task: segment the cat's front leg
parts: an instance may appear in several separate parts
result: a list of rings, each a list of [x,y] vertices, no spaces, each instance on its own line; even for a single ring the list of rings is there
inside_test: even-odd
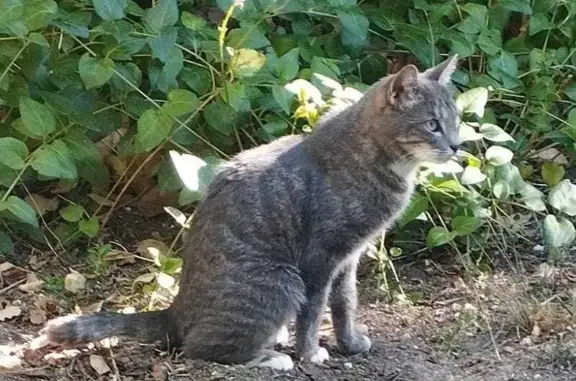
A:
[[[321,283],[316,280],[313,285],[308,285],[307,294],[307,301],[301,308],[297,316],[296,325],[296,353],[299,360],[320,364],[329,359],[328,353],[326,349],[319,346],[319,330],[326,307],[330,286],[330,282]]]
[[[332,290],[330,298],[330,305],[332,316],[332,320],[338,345],[340,350],[344,354],[351,355],[367,351],[371,348],[371,340],[358,329],[356,322],[357,297],[356,278],[357,260],[353,260],[345,264],[340,272],[333,281]]]

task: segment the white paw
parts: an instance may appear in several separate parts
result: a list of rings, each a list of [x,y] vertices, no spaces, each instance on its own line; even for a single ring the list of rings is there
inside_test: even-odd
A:
[[[279,344],[284,344],[288,343],[289,339],[289,332],[287,326],[283,325],[277,334],[276,339],[276,343]]]
[[[313,354],[310,358],[310,362],[311,362],[315,364],[320,365],[324,362],[328,360],[329,360],[329,356],[328,352],[325,348],[321,347],[319,347],[315,354]]]
[[[285,354],[278,354],[278,355],[268,359],[265,361],[261,362],[256,365],[257,367],[268,368],[281,371],[288,371],[293,369],[294,365],[293,361],[292,361],[291,357]]]

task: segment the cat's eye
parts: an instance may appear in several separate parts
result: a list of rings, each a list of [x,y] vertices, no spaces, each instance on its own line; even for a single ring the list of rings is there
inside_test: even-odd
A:
[[[438,121],[434,119],[433,119],[425,122],[425,128],[429,131],[435,133],[440,132],[440,125]]]

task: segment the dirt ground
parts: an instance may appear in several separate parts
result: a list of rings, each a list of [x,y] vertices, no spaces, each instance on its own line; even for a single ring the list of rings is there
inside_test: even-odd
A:
[[[141,309],[146,297],[134,287],[133,280],[144,271],[140,262],[110,266],[105,273],[88,278],[86,292],[80,296],[43,289],[21,289],[20,285],[29,283],[29,273],[35,273],[41,278],[68,273],[72,266],[82,273],[83,268],[56,260],[53,253],[25,252],[18,258],[0,258],[17,266],[0,274],[0,309],[15,305],[21,312],[0,322],[0,381],[65,380],[173,380],[214,381],[220,380],[251,381],[350,381],[371,380],[394,381],[522,381],[526,380],[553,381],[575,380],[576,337],[573,331],[576,302],[576,269],[573,265],[549,266],[530,254],[521,273],[495,268],[493,275],[470,279],[450,259],[441,263],[428,260],[396,264],[406,295],[419,295],[416,303],[405,303],[401,297],[392,302],[379,302],[369,275],[365,275],[358,321],[368,326],[374,346],[369,353],[351,357],[338,356],[328,318],[323,328],[323,344],[330,350],[331,360],[322,366],[299,364],[293,371],[281,373],[238,366],[228,366],[182,359],[177,354],[161,352],[153,346],[123,340],[67,349],[43,347],[32,349],[34,339],[44,320],[73,311],[74,306],[101,306],[105,309],[118,309],[132,304]],[[126,253],[133,253],[139,240],[153,237],[169,242],[177,230],[164,216],[150,220],[135,215],[133,211],[125,211],[116,218],[117,224],[108,228],[103,241],[121,241]],[[289,341],[280,350],[295,355]],[[366,263],[365,274],[370,274],[370,263]]]

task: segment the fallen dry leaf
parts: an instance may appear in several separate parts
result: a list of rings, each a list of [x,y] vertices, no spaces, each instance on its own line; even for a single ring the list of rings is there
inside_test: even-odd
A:
[[[100,312],[102,308],[103,302],[104,301],[100,301],[91,304],[85,307],[79,307],[77,304],[74,309],[77,314],[84,314],[89,313]]]
[[[150,188],[140,197],[136,203],[137,209],[146,217],[150,218],[163,213],[165,205],[176,204],[178,199],[178,193],[166,191],[155,188]]]
[[[90,356],[89,360],[92,367],[99,375],[103,375],[108,373],[112,371],[110,368],[107,364],[102,356],[96,355],[90,355]]]
[[[70,192],[70,191],[76,187],[76,182],[72,180],[63,180],[58,183],[50,190],[52,194],[62,194]]]
[[[4,309],[0,309],[0,321],[4,321],[8,319],[11,319],[20,315],[22,311],[20,307],[15,306],[11,305],[7,305]]]
[[[161,255],[168,255],[169,247],[164,243],[160,241],[152,239],[142,240],[138,245],[137,250],[143,257],[154,259],[156,261],[158,261]]]
[[[57,364],[63,362],[59,360],[64,360],[73,358],[81,354],[81,351],[76,349],[68,349],[60,352],[52,352],[45,355],[43,359],[48,363],[50,364],[57,365]]]
[[[59,203],[58,198],[49,199],[40,195],[36,194],[31,194],[25,197],[25,201],[33,208],[42,216],[47,212],[57,210]]]
[[[569,163],[565,155],[561,153],[561,151],[556,148],[552,147],[542,151],[535,155],[533,157],[542,161],[551,161],[557,164],[564,165],[568,165]]]
[[[29,315],[29,319],[32,324],[38,325],[43,324],[45,323],[47,318],[46,313],[44,310],[35,308],[35,309],[30,310]]]
[[[0,273],[4,273],[3,272],[8,270],[14,267],[14,265],[9,262],[3,262],[1,263],[0,264]]]
[[[36,275],[35,273],[31,272],[27,273],[27,279],[26,283],[18,286],[18,287],[21,291],[30,293],[31,292],[37,292],[41,290],[44,284],[44,281],[39,279]]]
[[[94,193],[91,193],[87,195],[100,206],[103,206],[112,207],[114,204],[113,200],[110,200],[104,197]]]
[[[77,294],[85,289],[86,279],[83,275],[75,271],[74,271],[66,275],[64,282],[64,286],[67,291]]]

